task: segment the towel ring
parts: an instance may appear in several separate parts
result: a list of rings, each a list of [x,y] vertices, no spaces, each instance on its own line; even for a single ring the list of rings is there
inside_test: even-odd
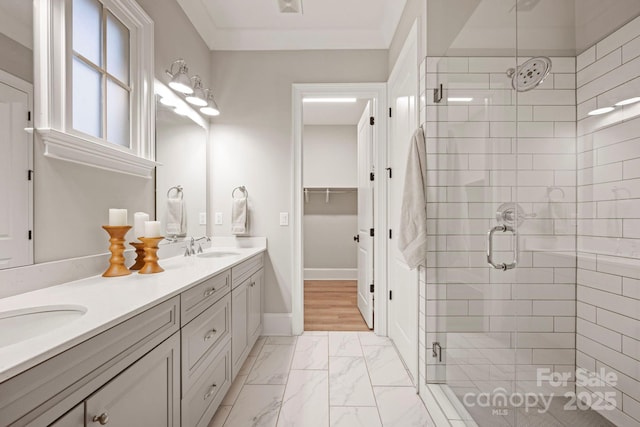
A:
[[[244,195],[245,198],[248,198],[248,192],[245,187],[246,186],[239,186],[235,188],[234,188],[232,192],[232,198],[236,199],[235,198],[235,193],[237,190],[241,191]]]
[[[172,187],[167,191],[167,198],[170,198],[170,194],[172,190],[176,190],[176,196],[179,196],[181,200],[182,198],[183,200],[183,187],[180,185]]]

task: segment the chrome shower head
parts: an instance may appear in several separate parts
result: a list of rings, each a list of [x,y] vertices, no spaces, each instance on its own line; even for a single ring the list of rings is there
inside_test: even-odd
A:
[[[516,91],[523,92],[533,89],[543,82],[551,70],[552,62],[548,57],[535,57],[530,59],[516,69],[512,68],[507,69],[507,74],[512,80],[512,86]]]

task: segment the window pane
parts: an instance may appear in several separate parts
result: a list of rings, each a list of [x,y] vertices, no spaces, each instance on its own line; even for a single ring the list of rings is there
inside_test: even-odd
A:
[[[73,0],[72,28],[73,34],[73,49],[80,54],[85,57],[98,66],[102,66],[101,39],[101,4],[96,0]]]
[[[129,92],[109,79],[107,82],[107,140],[111,143],[126,147],[130,147],[129,99]]]
[[[126,84],[129,84],[129,31],[123,24],[109,13],[107,15],[107,71],[114,76]]]
[[[73,57],[73,97],[72,103],[73,117],[73,128],[77,130],[99,138],[102,137],[102,95],[101,74],[96,71],[77,58]]]

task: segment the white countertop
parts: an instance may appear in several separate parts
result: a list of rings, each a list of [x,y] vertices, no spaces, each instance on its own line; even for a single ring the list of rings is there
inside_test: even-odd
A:
[[[158,264],[166,270],[162,273],[142,275],[135,272],[129,276],[106,278],[96,276],[5,298],[0,300],[0,313],[26,308],[57,305],[86,307],[87,312],[80,317],[47,333],[13,344],[0,348],[0,382],[4,381],[160,303],[182,292],[197,283],[266,250],[266,244],[258,247],[245,248],[237,247],[215,247],[206,251],[232,251],[241,254],[215,258],[184,257],[180,256],[160,260]]]

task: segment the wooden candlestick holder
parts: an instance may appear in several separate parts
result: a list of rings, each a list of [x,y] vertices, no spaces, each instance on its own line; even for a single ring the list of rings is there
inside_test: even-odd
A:
[[[144,260],[145,254],[144,247],[144,243],[140,242],[130,242],[129,244],[135,248],[136,253],[136,257],[135,262],[129,269],[130,270],[140,270],[144,265]]]
[[[157,254],[158,248],[158,243],[165,238],[161,236],[157,237],[138,237],[143,242],[145,255],[144,259],[144,263],[143,267],[139,270],[139,274],[150,274],[162,272],[165,270],[158,265],[158,258]]]
[[[132,226],[108,226],[102,226],[110,236],[110,245],[109,249],[111,253],[110,264],[109,268],[101,275],[104,277],[114,277],[123,276],[131,274],[131,271],[124,266],[125,259],[123,255],[125,250],[124,241],[125,243],[125,235]]]

